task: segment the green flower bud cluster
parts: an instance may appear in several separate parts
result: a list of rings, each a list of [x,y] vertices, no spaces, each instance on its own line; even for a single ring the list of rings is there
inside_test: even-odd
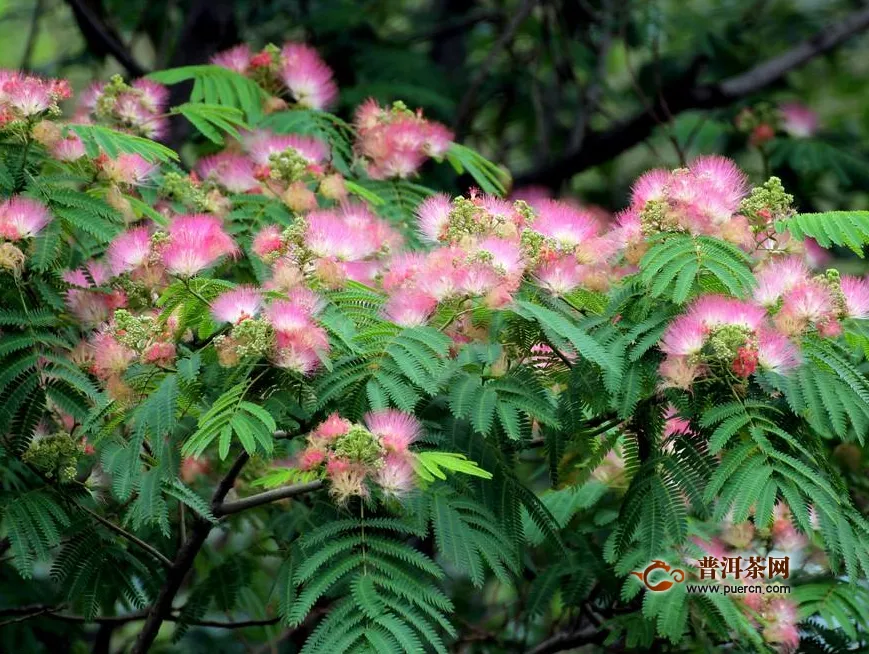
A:
[[[109,82],[103,88],[96,102],[95,111],[97,118],[110,121],[116,119],[115,110],[116,102],[119,95],[127,93],[140,95],[142,92],[125,83],[121,75],[116,74],[111,77]]]
[[[29,447],[22,457],[24,461],[41,471],[46,477],[64,482],[70,481],[75,478],[78,459],[83,453],[83,448],[71,435],[65,432],[60,432],[40,438],[34,438]]]
[[[678,221],[678,215],[672,211],[669,204],[666,200],[660,199],[647,201],[640,215],[642,233],[646,236],[664,232],[675,233],[683,233],[689,231]]]
[[[143,351],[163,330],[156,317],[147,315],[134,316],[125,309],[117,309],[114,315],[114,337],[120,343],[138,352]]]
[[[262,319],[248,319],[242,321],[233,327],[231,337],[235,343],[235,351],[238,357],[242,358],[249,357],[259,357],[268,353],[272,348],[274,341],[273,329],[269,323]]]
[[[412,117],[416,115],[403,101],[397,100],[392,103],[391,110],[392,115],[397,117],[404,116]]]
[[[197,211],[206,211],[210,204],[206,188],[193,182],[189,176],[174,172],[168,172],[164,174],[162,186],[160,190],[162,195],[176,200],[186,205],[194,207]]]
[[[779,177],[772,176],[762,185],[752,189],[748,197],[743,200],[740,206],[740,213],[746,216],[756,231],[766,229],[772,222],[789,217],[794,213],[793,205],[794,197],[786,192]]]
[[[369,466],[378,467],[382,464],[383,448],[378,437],[360,425],[353,425],[346,434],[338,437],[335,442],[334,451],[338,457],[342,457],[354,462]]]
[[[847,302],[841,287],[841,276],[839,271],[835,269],[827,269],[825,273],[814,277],[813,279],[828,289],[832,297],[837,314],[841,317],[847,315]]]
[[[753,331],[746,327],[739,325],[722,325],[713,330],[707,343],[708,352],[711,358],[729,363],[737,356],[739,349],[753,343],[755,337]]]
[[[547,245],[549,240],[543,235],[532,229],[527,228],[522,230],[520,237],[520,245],[531,266],[536,265],[539,259],[542,249]]]
[[[295,148],[288,148],[280,152],[269,155],[269,162],[270,178],[274,180],[290,183],[303,179],[306,175],[309,163]]]

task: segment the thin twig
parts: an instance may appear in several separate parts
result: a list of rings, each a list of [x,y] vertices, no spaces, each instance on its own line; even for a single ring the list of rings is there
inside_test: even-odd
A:
[[[474,107],[477,95],[482,85],[488,76],[498,57],[501,53],[513,39],[522,24],[530,14],[536,4],[536,0],[525,0],[522,5],[514,15],[478,69],[472,80],[457,109],[454,124],[454,130],[456,134],[456,139],[460,141],[462,136],[470,121],[470,114]]]
[[[15,617],[0,623],[0,626],[16,622],[20,622],[39,617],[44,617],[67,622],[89,624],[123,624],[136,621],[145,620],[148,615],[148,611],[139,611],[117,616],[98,616],[90,617],[60,613],[65,606],[34,605],[10,609],[0,610],[0,617],[11,615]],[[279,615],[268,618],[235,621],[207,620],[185,620],[189,625],[218,628],[233,629],[267,626],[277,624],[280,620]],[[173,614],[180,612],[180,609],[173,609],[173,613],[166,616],[164,621],[173,622],[182,621],[182,616]]]
[[[93,511],[77,503],[77,506],[108,528],[127,540],[133,543],[161,562],[167,568],[172,566],[172,561],[153,547],[117,525]]]
[[[29,70],[32,56],[39,31],[39,24],[44,8],[44,0],[37,0],[34,7],[32,16],[31,23],[20,66],[21,70]]]

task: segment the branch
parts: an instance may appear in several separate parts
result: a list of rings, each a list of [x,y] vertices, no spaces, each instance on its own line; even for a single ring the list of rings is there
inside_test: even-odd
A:
[[[171,616],[173,601],[180,588],[198,553],[212,529],[212,524],[200,518],[194,524],[187,541],[180,548],[169,570],[155,601],[148,610],[145,622],[132,649],[130,654],[146,654],[155,640],[163,621]],[[213,494],[211,502],[212,510],[221,504],[249,458],[244,451],[237,458],[230,469],[220,481]]]
[[[461,141],[461,136],[470,121],[470,114],[474,106],[478,92],[501,52],[513,39],[520,26],[530,14],[536,4],[536,0],[525,0],[508,24],[504,31],[492,48],[472,79],[468,89],[462,98],[457,110],[454,122],[454,129],[457,141]]]
[[[98,49],[97,51],[111,54],[132,77],[139,77],[145,75],[148,71],[139,64],[121,42],[116,33],[106,25],[100,16],[83,0],[65,0],[72,10],[81,31],[86,40]]]
[[[167,557],[153,547],[117,525],[84,506],[78,505],[80,509],[84,511],[111,530],[133,543],[148,553],[162,563],[165,567],[172,567],[172,562]]]
[[[696,80],[699,72],[698,61],[680,78],[664,87],[654,103],[634,116],[600,132],[590,132],[578,147],[570,149],[558,159],[538,168],[530,170],[516,177],[516,185],[543,184],[554,188],[584,170],[610,160],[646,139],[659,123],[657,116],[673,116],[686,110],[723,107],[752,94],[778,81],[788,73],[813,59],[834,49],[855,35],[869,28],[869,5],[865,5],[846,18],[781,54],[761,63],[747,71],[714,84],[698,84]]]
[[[115,625],[138,621],[147,619],[148,611],[140,611],[118,616],[97,616],[90,618],[79,615],[72,615],[60,613],[65,606],[37,605],[31,605],[22,607],[0,610],[0,617],[13,616],[13,619],[0,622],[0,626],[14,622],[19,622],[39,617],[44,617],[66,622],[88,624],[111,624]],[[280,615],[270,618],[234,621],[204,620],[187,620],[186,623],[196,626],[230,629],[234,629],[275,625],[281,620]],[[178,622],[182,620],[180,615],[169,614],[163,620],[171,622]],[[173,609],[176,613],[181,609]]]
[[[310,482],[297,484],[272,490],[231,502],[225,502],[213,508],[214,516],[224,516],[273,502],[318,490],[324,486],[322,480],[317,480]]]

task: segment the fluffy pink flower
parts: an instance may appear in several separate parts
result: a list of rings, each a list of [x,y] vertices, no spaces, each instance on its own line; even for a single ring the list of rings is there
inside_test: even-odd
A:
[[[415,473],[411,464],[406,457],[390,452],[382,461],[382,465],[375,473],[374,480],[380,487],[385,496],[399,498],[408,494],[415,487]]]
[[[328,416],[326,420],[319,424],[312,434],[313,438],[323,439],[330,441],[340,436],[347,434],[352,426],[351,422],[343,418],[337,413],[333,413]]]
[[[214,264],[222,257],[236,254],[237,247],[231,237],[223,230],[222,221],[217,217],[201,214],[176,217],[168,227],[169,240],[161,249],[162,261],[168,271],[179,276],[189,277]]]
[[[104,379],[124,372],[136,358],[136,352],[116,341],[109,331],[103,331],[94,335],[89,344],[93,350],[94,362],[92,368],[94,374],[99,378]]]
[[[255,317],[259,313],[262,302],[260,292],[253,286],[240,286],[218,296],[211,304],[211,314],[217,322],[237,324],[243,320]]]
[[[407,451],[410,444],[414,442],[422,433],[422,425],[414,416],[394,409],[387,409],[369,413],[364,416],[364,421],[369,431],[380,438],[382,444],[389,452],[402,453]]]
[[[782,372],[797,366],[799,362],[799,355],[795,346],[781,333],[768,328],[758,330],[758,362],[761,367],[776,372]]]
[[[5,82],[3,90],[6,103],[10,106],[20,115],[24,117],[29,117],[37,115],[47,110],[56,102],[56,98],[52,95],[52,87],[50,83],[37,77],[17,75]]]
[[[796,257],[790,257],[772,261],[756,274],[757,286],[754,295],[755,301],[767,307],[774,305],[785,294],[799,284],[808,280],[809,273],[803,261]]]
[[[427,125],[428,131],[425,146],[427,153],[432,157],[436,159],[441,159],[448,151],[455,137],[454,133],[444,125],[440,123],[429,121]]]
[[[448,224],[450,211],[452,210],[452,202],[448,195],[441,193],[426,198],[418,207],[416,211],[418,228],[422,237],[430,243],[436,243],[445,237],[444,231]]]
[[[249,67],[252,54],[249,45],[242,44],[220,52],[211,58],[211,63],[232,70],[241,74],[246,73]]]
[[[131,271],[148,262],[151,254],[151,236],[148,227],[139,227],[123,232],[112,241],[107,250],[107,257],[112,273],[116,275]]]
[[[563,295],[573,290],[581,285],[585,266],[580,265],[572,255],[564,255],[557,258],[544,261],[534,270],[534,275],[540,284],[556,295]]]
[[[174,343],[168,342],[156,342],[147,347],[142,354],[142,362],[147,364],[162,365],[169,365],[176,359],[176,347]]]
[[[273,361],[276,366],[296,371],[304,375],[311,374],[321,366],[321,356],[328,354],[329,348],[328,336],[324,330],[316,325],[312,326],[302,331],[294,331],[290,332],[276,331],[276,351]]]
[[[51,146],[51,152],[53,157],[60,161],[69,162],[76,161],[85,156],[86,152],[83,143],[77,135],[73,134],[69,134],[59,140]]]
[[[690,421],[679,416],[676,407],[670,404],[665,413],[665,420],[663,434],[664,438],[679,434],[695,435],[691,427]]]
[[[373,100],[368,100],[358,108],[354,119],[358,134],[357,149],[367,161],[367,172],[373,179],[404,178],[414,175],[428,157],[440,158],[445,154],[453,139],[453,134],[445,126],[423,119],[421,112],[414,113],[399,107],[382,108]]]
[[[374,231],[379,220],[371,215],[367,220],[350,222],[344,216],[331,211],[315,211],[306,216],[307,227],[305,235],[305,243],[314,254],[321,257],[333,257],[339,260],[352,261],[364,259],[375,254],[381,248],[381,242]]]
[[[517,241],[495,237],[486,237],[477,243],[472,249],[471,256],[484,255],[486,261],[500,274],[509,277],[518,278],[523,274],[525,265],[521,248]]]
[[[790,600],[779,598],[770,601],[763,615],[766,624],[762,633],[764,640],[768,643],[778,645],[781,652],[793,652],[798,648],[800,639],[798,628],[799,618],[797,606]]]
[[[670,172],[663,169],[653,169],[640,176],[633,184],[631,192],[631,206],[635,211],[640,212],[645,208],[646,203],[652,200],[660,200],[664,198],[667,186],[670,179]]]
[[[686,390],[690,388],[701,372],[701,368],[696,364],[691,363],[688,357],[680,356],[668,356],[661,363],[658,371],[661,378],[661,388],[677,388]]]
[[[16,240],[33,237],[41,231],[50,221],[51,217],[46,207],[38,201],[24,196],[14,196],[0,204],[0,237],[10,240]]]
[[[102,291],[90,290],[96,286],[103,286],[109,279],[111,275],[109,269],[102,263],[90,261],[84,267],[73,270],[65,271],[62,276],[64,281],[72,287],[65,292],[66,304],[72,314],[83,324],[89,326],[97,326],[109,320],[113,311],[126,305],[126,295],[121,291],[115,291],[108,293]]]
[[[299,304],[286,300],[279,300],[271,303],[265,310],[265,317],[276,331],[281,332],[298,332],[312,328],[314,324],[311,318],[311,311],[307,308]]]
[[[336,502],[343,503],[353,496],[367,497],[369,493],[366,483],[367,470],[364,466],[345,462],[343,466],[332,465],[331,459],[327,467],[327,473],[330,483],[330,491]]]
[[[705,295],[694,301],[689,309],[688,314],[700,320],[708,327],[720,325],[739,325],[755,331],[764,322],[765,316],[764,309],[756,305],[743,301],[718,295]]]
[[[703,346],[709,331],[707,326],[695,316],[688,314],[676,318],[667,328],[663,334],[659,348],[665,353],[678,356],[687,356],[699,353]]]
[[[821,246],[813,238],[806,238],[803,242],[804,249],[807,262],[811,268],[816,269],[822,268],[832,259],[830,252]]]
[[[489,264],[482,262],[475,262],[463,268],[459,280],[459,290],[464,294],[472,296],[481,296],[487,294],[498,286],[502,281],[502,276]]]
[[[275,225],[267,225],[260,230],[253,239],[252,249],[258,256],[263,257],[280,250],[283,246],[282,233],[280,228]]]
[[[65,271],[62,275],[63,280],[70,285],[82,288],[91,288],[95,286],[101,286],[108,282],[111,277],[109,269],[102,263],[95,261],[90,261],[84,267],[73,270]]]
[[[326,458],[326,454],[323,450],[313,447],[308,447],[301,452],[298,457],[298,467],[302,470],[310,470],[317,467],[323,463]]]
[[[864,319],[869,318],[869,281],[852,276],[843,276],[841,279],[841,288],[845,301],[845,312],[847,317],[852,318]]]
[[[829,319],[835,314],[833,298],[828,288],[813,280],[808,280],[797,285],[786,294],[781,313],[798,319],[816,323]]]
[[[572,248],[592,238],[597,234],[598,226],[597,222],[591,213],[555,200],[544,200],[537,204],[537,216],[531,226],[534,230],[554,240],[563,247]]]
[[[397,325],[404,327],[411,327],[425,325],[437,307],[438,301],[423,290],[410,288],[399,290],[390,297],[383,310],[386,318]]]
[[[256,132],[251,135],[247,136],[245,140],[248,151],[254,163],[259,165],[268,166],[270,155],[281,153],[288,149],[293,149],[311,164],[321,164],[329,158],[329,146],[322,141],[314,137],[295,134],[271,134],[267,132]]]
[[[782,128],[791,136],[797,138],[807,138],[813,136],[817,131],[819,122],[817,113],[808,107],[800,103],[793,102],[783,104],[778,108],[782,118]]]
[[[417,252],[403,252],[394,256],[389,260],[381,280],[381,286],[386,292],[391,292],[403,287],[406,285],[411,286],[415,282],[418,275],[425,264],[426,258],[424,254]]]
[[[212,179],[232,193],[245,193],[259,189],[260,185],[254,174],[254,163],[246,157],[228,151],[201,158],[196,167],[197,173],[203,178]]]
[[[334,81],[332,71],[320,57],[315,49],[304,44],[292,43],[286,43],[281,52],[282,66],[279,75],[297,103],[302,106],[320,110],[328,108],[335,100],[338,94],[337,86]]]
[[[114,159],[105,156],[100,159],[100,164],[103,172],[109,181],[116,183],[136,186],[144,183],[157,167],[137,154],[120,154]]]
[[[689,165],[689,169],[702,186],[705,192],[712,191],[720,195],[729,213],[734,213],[738,208],[740,202],[748,190],[748,181],[747,177],[732,160],[722,156],[715,155],[699,156]]]
[[[141,103],[152,112],[159,113],[164,111],[168,104],[169,98],[169,91],[168,87],[148,79],[141,78],[134,81],[131,86],[139,92]]]

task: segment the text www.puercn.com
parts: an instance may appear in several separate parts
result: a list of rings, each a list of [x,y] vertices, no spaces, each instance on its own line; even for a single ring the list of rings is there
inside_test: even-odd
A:
[[[766,585],[758,584],[745,585],[693,584],[686,584],[686,589],[688,593],[736,594],[787,594],[791,592],[791,587],[786,585],[770,584]]]

